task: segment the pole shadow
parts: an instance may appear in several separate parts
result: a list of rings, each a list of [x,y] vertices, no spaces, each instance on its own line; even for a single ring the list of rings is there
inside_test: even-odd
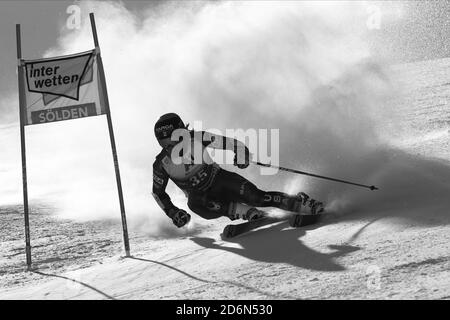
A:
[[[381,216],[373,219],[364,225],[355,232],[355,233],[344,243],[349,244],[353,242],[358,239],[363,232],[371,225],[380,220],[389,216]]]
[[[294,297],[283,295],[275,295],[243,284],[233,281],[213,281],[199,278],[195,276],[184,271],[169,265],[165,263],[153,260],[135,257],[131,256],[130,259],[138,260],[140,261],[147,262],[160,265],[182,274],[194,280],[202,282],[208,284],[215,284],[213,285],[221,284],[225,284],[245,289],[249,291],[255,292],[273,299],[297,299]]]
[[[80,281],[67,277],[59,275],[51,274],[44,273],[39,271],[34,270],[31,272],[38,274],[42,276],[58,278],[64,279],[81,285],[89,289],[98,293],[108,299],[112,300],[116,300],[115,298],[96,288],[90,285]]]

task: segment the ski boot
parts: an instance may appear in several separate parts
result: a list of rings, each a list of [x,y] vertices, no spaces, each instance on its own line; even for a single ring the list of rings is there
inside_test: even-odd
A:
[[[324,207],[323,203],[315,200],[311,198],[306,194],[303,192],[301,192],[297,194],[297,196],[301,201],[302,206],[310,208],[310,211],[311,215],[319,214],[323,212],[324,212]]]
[[[245,215],[244,220],[251,221],[259,219],[264,217],[267,214],[263,211],[259,210],[255,208],[252,208],[248,210]]]
[[[228,213],[228,217],[232,220],[241,219],[249,221],[255,220],[263,217],[267,214],[265,212],[253,207],[239,203],[231,203],[229,209]]]

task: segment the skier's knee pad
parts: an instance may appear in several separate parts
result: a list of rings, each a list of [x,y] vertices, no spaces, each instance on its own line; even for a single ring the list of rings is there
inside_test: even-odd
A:
[[[201,217],[208,220],[212,219],[216,219],[222,216],[226,216],[227,215],[223,212],[227,212],[225,207],[222,204],[211,201],[210,203],[206,205],[196,202],[189,201],[188,204],[189,209]]]
[[[245,202],[253,206],[263,206],[265,192],[257,188],[254,184],[250,183],[246,183],[241,186],[240,194],[241,193],[242,194],[245,200]]]
[[[221,216],[228,216],[228,203],[221,201],[215,199],[207,196],[208,195],[191,194],[188,199],[188,203],[187,204],[190,210],[191,210],[202,217],[206,219],[213,219],[217,218]]]

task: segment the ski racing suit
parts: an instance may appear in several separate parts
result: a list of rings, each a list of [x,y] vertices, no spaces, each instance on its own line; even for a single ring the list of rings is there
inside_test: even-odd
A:
[[[209,147],[227,150],[233,150],[236,155],[238,150],[245,150],[245,158],[247,167],[249,154],[248,148],[238,140],[212,134],[208,132],[191,130],[189,133],[192,145],[201,148],[204,161],[176,164],[172,159],[169,150],[163,149],[156,157],[153,167],[153,195],[158,204],[170,219],[179,210],[172,202],[165,189],[170,178],[178,187],[184,191],[188,198],[188,208],[205,219],[213,219],[223,216],[228,217],[232,220],[244,217],[246,212],[253,207],[274,207],[293,212],[300,212],[301,198],[275,191],[264,191],[245,178],[238,174],[223,169],[210,158],[205,148]],[[192,155],[187,152],[183,157],[193,159]]]

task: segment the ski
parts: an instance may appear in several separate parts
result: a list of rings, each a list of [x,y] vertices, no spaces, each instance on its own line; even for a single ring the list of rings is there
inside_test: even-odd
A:
[[[289,224],[290,226],[295,228],[302,227],[314,224],[319,222],[324,215],[324,213],[320,213],[320,214],[309,215],[303,214],[295,214],[290,216],[289,219]]]
[[[313,224],[318,222],[323,214],[308,215],[298,214],[294,214],[289,216],[277,217],[272,217],[268,216],[264,217],[251,221],[244,222],[239,224],[232,224],[225,226],[225,227],[221,235],[222,239],[230,239],[249,232],[263,226],[278,222],[284,221],[288,221],[290,226],[294,228],[302,227]]]

